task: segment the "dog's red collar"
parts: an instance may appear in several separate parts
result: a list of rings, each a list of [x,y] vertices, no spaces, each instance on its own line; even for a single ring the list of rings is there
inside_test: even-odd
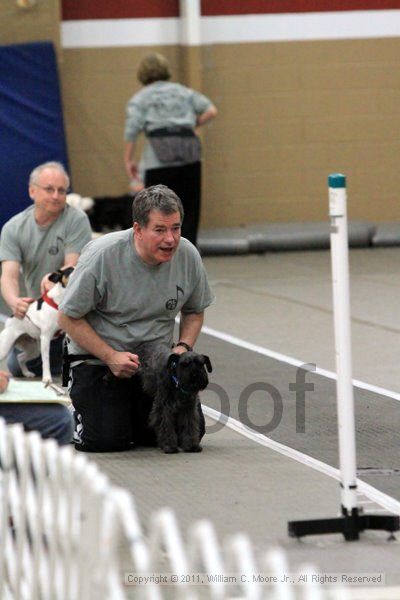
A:
[[[47,295],[47,292],[46,292],[42,295],[42,299],[48,304],[57,310],[58,310],[58,306],[54,301],[54,300]]]

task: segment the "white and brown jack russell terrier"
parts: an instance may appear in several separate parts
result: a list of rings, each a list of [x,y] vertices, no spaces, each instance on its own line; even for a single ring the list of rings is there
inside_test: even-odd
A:
[[[57,321],[58,306],[63,296],[69,278],[74,269],[73,267],[67,267],[50,274],[48,279],[55,284],[52,288],[43,294],[41,298],[31,303],[23,320],[12,317],[8,318],[0,335],[0,360],[6,357],[14,345],[23,351],[17,357],[24,377],[35,377],[33,373],[28,370],[26,362],[38,356],[38,344],[39,340],[43,372],[42,381],[47,384],[52,382],[50,367],[50,341],[61,333]]]

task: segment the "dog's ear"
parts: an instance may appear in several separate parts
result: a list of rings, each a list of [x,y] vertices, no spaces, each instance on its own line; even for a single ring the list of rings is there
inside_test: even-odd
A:
[[[61,279],[62,276],[62,272],[61,271],[57,271],[52,273],[48,276],[49,281],[50,281],[53,283],[58,283]]]
[[[212,367],[211,362],[209,357],[205,355],[203,355],[204,361],[204,363],[206,367],[208,372],[211,373],[212,371]]]
[[[66,287],[68,283],[70,275],[74,271],[74,267],[68,267],[62,270],[61,271],[61,275],[60,279],[63,287]]]
[[[62,275],[65,277],[69,277],[74,270],[74,267],[72,266],[68,267],[65,267],[67,268],[61,270]]]

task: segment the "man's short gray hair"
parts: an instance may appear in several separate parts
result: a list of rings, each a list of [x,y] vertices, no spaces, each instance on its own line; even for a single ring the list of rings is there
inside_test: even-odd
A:
[[[183,222],[184,212],[181,200],[173,190],[164,185],[160,184],[143,189],[135,197],[132,206],[132,214],[133,222],[137,222],[141,226],[148,226],[150,212],[153,210],[158,211],[166,215],[179,212],[181,223]]]
[[[43,170],[48,169],[55,169],[64,175],[67,183],[67,189],[70,184],[70,180],[69,176],[62,163],[55,161],[48,161],[36,167],[30,174],[29,181],[29,185],[34,185],[38,183],[39,177]]]

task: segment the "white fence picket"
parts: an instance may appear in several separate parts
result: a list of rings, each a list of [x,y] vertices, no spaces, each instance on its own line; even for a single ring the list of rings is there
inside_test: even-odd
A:
[[[201,520],[190,526],[184,541],[174,513],[166,507],[152,514],[147,525],[148,535],[144,537],[133,498],[127,491],[113,486],[95,464],[69,447],[59,448],[53,440],[43,441],[37,433],[25,434],[20,424],[7,427],[0,418],[0,597],[5,600],[77,600],[94,597],[100,600],[123,600],[128,597],[129,575],[133,576],[135,588],[129,587],[129,597],[160,600],[173,593],[174,598],[193,600],[206,597],[215,600],[238,598],[249,600],[323,600],[351,600],[351,589],[324,589],[320,586],[290,586],[282,580],[289,570],[285,554],[279,549],[271,549],[258,566],[250,539],[241,533],[226,539],[221,549],[213,524],[208,520]],[[256,575],[260,573],[276,575],[278,582],[267,586]],[[123,560],[125,580],[119,553],[121,545],[127,550]],[[300,572],[311,574],[317,571],[311,566],[303,566]],[[168,587],[164,588],[155,576],[163,574]]]

